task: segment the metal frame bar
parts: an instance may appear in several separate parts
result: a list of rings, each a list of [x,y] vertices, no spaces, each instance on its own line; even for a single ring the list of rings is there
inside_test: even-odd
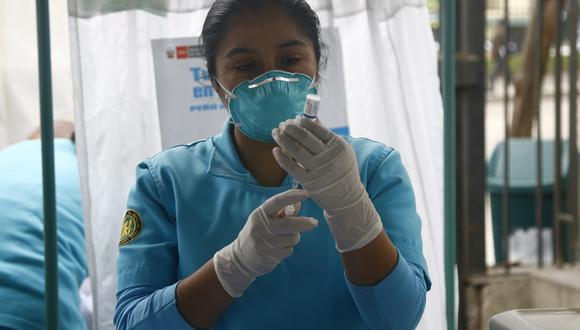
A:
[[[58,329],[58,275],[57,252],[57,231],[56,208],[54,151],[53,116],[52,99],[50,34],[49,11],[48,0],[36,0],[38,56],[41,134],[43,185],[44,231],[45,249],[45,307],[46,329]]]
[[[542,36],[543,24],[544,0],[537,0],[537,31],[536,31],[538,38],[536,46],[536,65],[538,68],[535,78],[537,83],[537,101],[535,105],[536,126],[537,130],[536,157],[536,190],[535,194],[536,204],[536,218],[538,249],[538,257],[537,264],[539,268],[543,268],[543,246],[542,223],[543,196],[542,183],[542,165],[541,116],[541,100],[543,64],[542,61],[542,50],[543,40]]]
[[[504,17],[505,39],[505,48],[504,83],[504,139],[504,182],[502,194],[503,212],[503,250],[503,254],[505,265],[505,272],[509,274],[510,270],[509,232],[510,216],[509,190],[510,170],[510,158],[509,154],[510,150],[509,146],[510,140],[509,106],[510,101],[509,90],[510,76],[509,61],[510,57],[509,51],[510,35],[511,37],[509,22],[509,0],[504,0]]]
[[[562,44],[562,14],[561,1],[557,0],[557,9],[556,40],[555,46],[556,50],[555,67],[555,170],[554,203],[554,230],[553,234],[554,242],[554,259],[557,267],[561,268],[563,265],[563,257],[561,247],[561,191],[562,187],[561,182],[561,168],[562,164],[561,160],[562,150],[561,115],[561,99],[562,95],[561,84],[562,62],[561,46]]]
[[[456,240],[455,227],[456,216],[455,212],[456,190],[455,131],[455,22],[456,0],[442,0],[443,3],[442,8],[443,24],[441,25],[442,31],[443,57],[443,91],[444,113],[444,157],[445,161],[444,166],[444,201],[445,223],[444,233],[445,251],[445,272],[446,294],[446,307],[447,323],[448,329],[455,330],[455,294],[454,290],[455,286],[455,244]]]
[[[579,222],[578,205],[579,201],[578,196],[578,149],[577,142],[578,138],[577,127],[577,99],[578,95],[577,91],[578,71],[577,63],[578,55],[578,51],[576,45],[578,34],[578,0],[571,0],[570,3],[568,19],[568,38],[571,50],[569,65],[569,109],[570,113],[569,126],[570,133],[569,150],[569,160],[570,162],[568,179],[569,191],[568,199],[569,211],[572,217],[572,264],[576,264],[577,252],[580,248],[578,245],[578,236]]]
[[[455,61],[456,69],[455,94],[456,174],[456,251],[456,260],[458,273],[459,299],[459,308],[456,326],[460,329],[468,328],[473,321],[469,316],[469,309],[477,303],[469,299],[467,287],[471,287],[472,276],[486,274],[485,249],[485,149],[485,7],[483,2],[461,0],[456,2],[456,50]]]

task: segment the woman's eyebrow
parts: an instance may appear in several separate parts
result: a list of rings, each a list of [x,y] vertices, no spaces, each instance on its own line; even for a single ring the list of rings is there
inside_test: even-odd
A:
[[[306,47],[307,46],[306,43],[303,42],[299,40],[291,40],[286,42],[285,42],[278,45],[278,48],[286,48],[296,46]]]
[[[232,57],[236,55],[247,53],[255,53],[256,51],[256,50],[248,48],[242,47],[235,47],[227,52],[224,56],[225,59]]]
[[[225,59],[230,58],[236,55],[238,55],[248,53],[254,53],[258,52],[254,49],[243,47],[235,47],[227,52],[224,56]],[[303,47],[307,47],[306,43],[302,41],[298,40],[291,40],[282,43],[278,45],[278,48],[287,48],[297,46]]]

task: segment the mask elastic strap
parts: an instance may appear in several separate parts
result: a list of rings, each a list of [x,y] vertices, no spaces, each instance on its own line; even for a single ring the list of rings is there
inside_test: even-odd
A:
[[[230,99],[235,99],[238,97],[222,85],[220,81],[216,78],[215,79],[215,80],[222,89],[227,95],[227,98]]]
[[[240,127],[243,126],[239,123],[235,122],[231,116],[230,114],[230,117],[228,119],[228,123],[235,125],[234,126]],[[228,111],[229,113],[229,110]]]
[[[230,106],[229,106],[231,99],[236,99],[238,95],[236,95],[231,92],[221,84],[221,83],[217,78],[215,79],[218,84],[226,94],[226,98],[228,103],[226,107],[226,109],[230,116],[228,121],[236,126],[241,127],[241,124],[235,121],[234,121],[233,117],[231,113]]]
[[[315,72],[313,79],[312,77],[312,81],[308,87],[309,89],[311,88],[315,88],[319,87],[319,82],[317,80],[317,75]]]

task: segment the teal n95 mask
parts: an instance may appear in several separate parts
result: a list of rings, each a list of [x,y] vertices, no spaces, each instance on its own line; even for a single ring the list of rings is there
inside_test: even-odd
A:
[[[251,80],[245,81],[239,84],[231,91],[224,87],[220,82],[216,80],[226,94],[227,102],[227,107],[234,123],[239,127],[243,134],[252,139],[264,142],[275,143],[270,132],[281,123],[288,119],[294,118],[298,115],[302,114],[307,95],[317,93],[317,88],[314,84],[314,80],[307,75],[300,73],[292,73],[278,70],[274,70],[265,73]]]

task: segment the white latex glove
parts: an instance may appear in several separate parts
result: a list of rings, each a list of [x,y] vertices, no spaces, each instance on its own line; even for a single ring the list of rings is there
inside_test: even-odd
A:
[[[323,126],[319,122],[301,118],[288,120],[272,131],[273,138],[279,146],[272,151],[279,165],[303,185],[304,189],[309,192],[311,197],[325,212],[325,216],[336,242],[336,246],[339,252],[346,252],[362,248],[376,238],[383,230],[382,223],[360,179],[356,155],[351,145],[343,138],[337,135]]]
[[[300,232],[310,231],[317,227],[318,222],[315,218],[287,216],[282,212],[285,206],[298,203],[308,197],[308,193],[302,190],[293,189],[274,196],[267,200],[250,214],[246,223],[236,239],[230,244],[219,251],[214,255],[213,262],[219,281],[230,296],[239,298],[256,277],[270,272],[283,260],[291,255],[294,246],[300,242]]]

